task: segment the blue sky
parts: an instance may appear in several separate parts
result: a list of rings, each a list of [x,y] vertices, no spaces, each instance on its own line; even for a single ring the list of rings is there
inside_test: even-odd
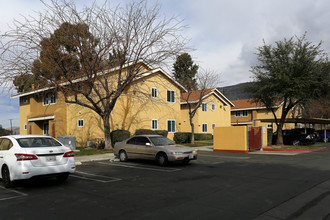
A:
[[[330,52],[330,34],[329,30],[330,24],[330,1],[325,0],[214,0],[159,0],[164,15],[169,16],[175,15],[184,20],[184,24],[189,27],[183,34],[190,39],[189,46],[195,50],[190,52],[195,62],[205,69],[217,71],[221,80],[220,86],[232,85],[250,80],[250,72],[251,66],[256,64],[256,48],[262,45],[263,39],[268,43],[285,38],[289,38],[295,35],[300,36],[307,31],[307,39],[316,44],[323,40],[323,48],[326,52]],[[43,4],[38,0],[11,0],[1,5],[0,10],[1,17],[0,22],[0,34],[5,31],[14,18],[19,18],[20,14],[27,15],[33,15],[35,11],[43,11]],[[11,100],[9,93],[2,93],[0,97],[0,123],[5,127],[9,127],[9,119],[13,119],[13,124],[17,126],[19,122],[18,99]],[[112,5],[123,4],[128,0],[108,0]],[[80,4],[91,4],[95,0],[75,0]],[[96,0],[97,3],[103,3],[103,0]],[[155,1],[149,0],[150,4]]]

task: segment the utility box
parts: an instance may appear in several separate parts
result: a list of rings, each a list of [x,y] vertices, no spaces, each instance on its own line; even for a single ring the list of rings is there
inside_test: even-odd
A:
[[[59,136],[57,137],[58,141],[59,141],[65,146],[70,148],[72,150],[76,150],[76,137],[72,136]]]

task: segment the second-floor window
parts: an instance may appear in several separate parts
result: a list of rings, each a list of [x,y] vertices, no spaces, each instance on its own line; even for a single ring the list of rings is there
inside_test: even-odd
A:
[[[158,120],[156,119],[152,119],[152,130],[157,130],[158,128]]]
[[[44,96],[43,101],[43,105],[56,104],[56,98],[57,100],[56,93],[48,93]]]
[[[207,104],[206,103],[202,103],[202,112],[207,112]]]
[[[82,119],[78,119],[77,124],[78,127],[84,127],[84,120]]]
[[[158,97],[158,93],[157,88],[152,88],[151,91],[151,97],[156,98]]]
[[[167,102],[174,103],[175,101],[175,91],[171,90],[167,90]]]

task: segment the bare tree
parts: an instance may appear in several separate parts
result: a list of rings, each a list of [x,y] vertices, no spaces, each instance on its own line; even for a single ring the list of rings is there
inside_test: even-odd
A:
[[[110,115],[119,97],[141,73],[141,60],[150,65],[162,65],[167,59],[174,58],[184,50],[187,40],[180,34],[184,27],[181,21],[175,17],[165,18],[160,12],[160,6],[157,4],[150,6],[146,0],[129,3],[123,6],[112,7],[106,2],[100,6],[93,4],[79,10],[73,1],[65,1],[51,0],[50,4],[42,1],[46,11],[39,12],[33,16],[25,17],[20,21],[15,20],[9,31],[0,36],[0,74],[2,84],[10,84],[17,76],[31,74],[32,69],[37,69],[33,74],[33,78],[43,78],[48,82],[44,86],[61,91],[65,97],[65,102],[79,105],[90,109],[98,114],[103,119],[105,142],[106,148],[110,148],[111,144],[110,135]],[[44,67],[49,64],[52,68]]]
[[[216,86],[220,81],[219,80],[219,76],[215,71],[205,70],[201,70],[203,71],[199,71],[196,75],[197,83],[198,90],[188,90],[187,92],[183,92],[181,95],[181,103],[186,105],[188,109],[189,118],[189,122],[191,127],[191,143],[194,144],[195,136],[195,127],[194,122],[193,120],[197,112],[201,107],[203,103],[203,101],[206,95],[213,91]]]

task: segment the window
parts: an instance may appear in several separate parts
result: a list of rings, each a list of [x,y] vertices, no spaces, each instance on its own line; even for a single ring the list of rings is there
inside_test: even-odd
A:
[[[148,142],[150,145],[150,142],[148,138],[144,137],[134,137],[130,139],[125,143],[135,145],[146,145]]]
[[[5,139],[1,139],[0,142],[1,142],[0,145],[0,150],[8,150],[13,146],[12,142],[8,139],[4,138]]]
[[[156,119],[152,119],[152,130],[157,130],[158,128],[158,120]]]
[[[55,93],[51,93],[50,96],[50,104],[56,104],[56,98],[57,98]]]
[[[158,93],[157,88],[152,88],[151,91],[151,97],[156,98],[158,97]]]
[[[27,124],[24,124],[24,130],[27,130]]]
[[[29,103],[29,99],[27,98],[23,98],[23,102],[24,104],[28,104]]]
[[[205,133],[207,132],[207,124],[202,124],[202,132]]]
[[[240,117],[241,116],[241,112],[240,111],[236,111],[235,114],[236,117]]]
[[[176,124],[175,120],[168,120],[167,123],[167,128],[168,132],[172,133],[176,132]]]
[[[213,131],[216,125],[214,124],[212,124],[212,129]]]
[[[267,128],[272,128],[273,127],[272,124],[267,124]]]
[[[174,103],[175,101],[175,91],[171,90],[167,90],[167,102]]]
[[[215,108],[215,104],[212,104],[212,109],[214,112]]]
[[[242,112],[243,117],[247,117],[248,115],[248,111],[245,110],[243,111]]]
[[[82,119],[78,119],[77,124],[78,127],[84,127],[84,120]]]
[[[207,112],[207,104],[203,103],[202,104],[202,112]]]
[[[56,100],[57,98],[55,93],[48,93],[44,96],[43,101],[43,105],[56,104]]]

